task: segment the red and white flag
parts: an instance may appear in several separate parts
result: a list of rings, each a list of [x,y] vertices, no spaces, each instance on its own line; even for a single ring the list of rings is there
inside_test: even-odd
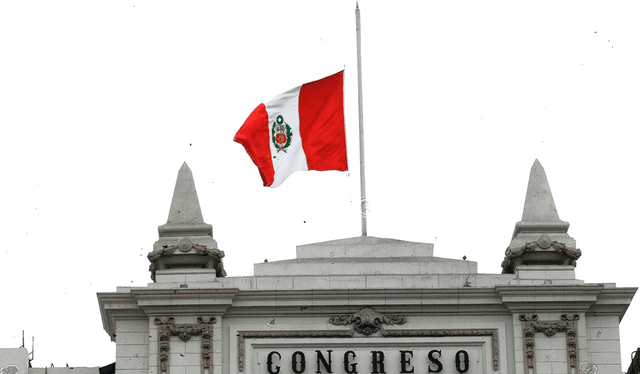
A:
[[[249,116],[233,139],[244,146],[246,151],[259,170],[265,186],[276,187],[283,183],[286,178],[296,171],[316,170],[321,171],[329,170],[348,171],[347,160],[343,100],[343,70],[330,76],[291,89],[258,106]]]

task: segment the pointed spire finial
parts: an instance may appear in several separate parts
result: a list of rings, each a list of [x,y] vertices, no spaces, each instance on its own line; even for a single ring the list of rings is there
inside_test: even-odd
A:
[[[167,223],[158,227],[159,239],[153,244],[153,251],[147,257],[151,263],[150,268],[152,280],[156,281],[156,270],[162,270],[173,269],[177,271],[184,269],[205,268],[210,269],[218,277],[227,276],[221,261],[225,253],[219,250],[212,234],[212,226],[204,222],[195,186],[193,175],[187,164],[184,162],[178,173]]]
[[[536,159],[531,169],[522,217],[521,221],[516,223],[513,236],[515,238],[521,232],[526,232],[531,233],[544,231],[548,232],[567,233],[569,227],[569,223],[560,220],[544,169],[539,161]]]
[[[522,217],[521,221],[516,223],[510,245],[507,249],[503,263],[503,273],[514,273],[517,266],[524,265],[570,265],[574,266],[581,253],[579,249],[575,248],[576,244],[575,240],[568,235],[569,222],[560,221],[544,169],[540,162],[536,159],[531,169]]]
[[[560,221],[544,168],[543,168],[538,159],[536,159],[531,169],[522,218],[522,222],[556,222]]]
[[[185,224],[204,223],[192,173],[185,161],[180,169],[178,175],[171,204],[169,215],[167,223],[180,224]]]
[[[170,241],[174,241],[178,240],[182,237],[200,238],[205,241],[200,244],[206,245],[210,248],[214,248],[216,245],[212,237],[212,226],[204,222],[201,209],[198,198],[192,173],[187,164],[184,162],[178,173],[168,218],[167,223],[158,228],[161,240],[155,245],[166,245]]]

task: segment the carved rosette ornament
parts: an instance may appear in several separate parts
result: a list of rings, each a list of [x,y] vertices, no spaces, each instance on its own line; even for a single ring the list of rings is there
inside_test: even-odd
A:
[[[529,261],[525,258],[533,252],[538,252],[543,254],[548,253],[554,254],[559,258],[549,258],[544,260],[536,259],[535,262],[541,264],[546,264],[569,265],[576,266],[577,261],[581,256],[581,250],[577,248],[569,247],[565,244],[552,240],[548,235],[542,235],[535,241],[526,243],[523,247],[508,247],[505,252],[505,256],[501,265],[503,269],[502,273],[513,273],[517,265],[527,265]]]
[[[353,323],[355,331],[364,335],[370,335],[379,331],[382,324],[391,325],[397,324],[400,325],[406,323],[406,318],[398,315],[385,315],[377,312],[370,308],[364,308],[357,312],[352,314],[333,317],[329,319],[329,323],[336,325],[348,325]]]
[[[598,369],[596,365],[594,363],[590,362],[586,362],[579,365],[578,372],[580,374],[596,374]]]
[[[20,370],[19,366],[15,365],[6,365],[8,366],[0,367],[0,374],[17,374],[21,371]]]
[[[213,334],[213,325],[217,321],[215,317],[209,316],[205,316],[197,317],[197,324],[175,324],[175,318],[164,316],[155,318],[154,322],[158,327],[158,364],[160,373],[169,374],[170,336],[177,336],[184,342],[188,341],[194,336],[201,336],[201,367],[203,372],[212,367],[211,354]]]
[[[579,318],[579,314],[562,314],[560,321],[538,321],[538,316],[534,314],[524,314],[519,316],[520,321],[522,321],[524,343],[525,369],[531,368],[535,371],[535,333],[540,332],[549,337],[553,336],[558,332],[566,332],[566,346],[568,362],[568,369],[570,372],[572,368],[576,369],[578,360],[577,331],[577,321]]]

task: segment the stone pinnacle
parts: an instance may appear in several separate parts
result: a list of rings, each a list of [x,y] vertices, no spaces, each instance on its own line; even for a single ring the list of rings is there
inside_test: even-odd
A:
[[[194,182],[192,173],[185,161],[179,171],[174,191],[167,223],[178,224],[189,224],[204,223],[202,214]]]
[[[536,159],[531,169],[524,207],[522,218],[522,222],[558,222],[560,220],[544,169],[538,160]]]

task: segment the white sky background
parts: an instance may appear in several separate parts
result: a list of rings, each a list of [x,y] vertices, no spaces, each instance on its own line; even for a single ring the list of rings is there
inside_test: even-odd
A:
[[[103,366],[115,361],[115,346],[103,329],[95,292],[114,292],[117,286],[144,286],[150,282],[147,256],[158,237],[157,226],[165,224],[178,170],[185,160],[193,172],[205,221],[213,225],[214,237],[226,255],[224,264],[230,276],[250,276],[253,263],[294,258],[296,245],[360,235],[358,162],[356,53],[354,1],[72,1],[2,0],[0,6],[0,160],[2,179],[0,198],[0,347],[20,347],[22,330],[36,341],[34,366]],[[479,273],[498,273],[515,224],[521,217],[530,168],[536,158],[544,165],[561,219],[572,223],[569,232],[583,252],[576,269],[577,278],[593,283],[615,282],[618,286],[638,287],[640,186],[638,181],[640,104],[640,4],[634,1],[484,1],[395,2],[362,0],[361,7],[367,190],[369,204],[369,235],[435,244],[435,256],[478,261]],[[296,173],[278,189],[263,188],[257,169],[233,136],[256,105],[289,88],[333,73],[346,67],[345,110],[351,173],[317,172]],[[640,346],[640,300],[634,300],[621,325],[622,369],[627,370],[630,353]]]

